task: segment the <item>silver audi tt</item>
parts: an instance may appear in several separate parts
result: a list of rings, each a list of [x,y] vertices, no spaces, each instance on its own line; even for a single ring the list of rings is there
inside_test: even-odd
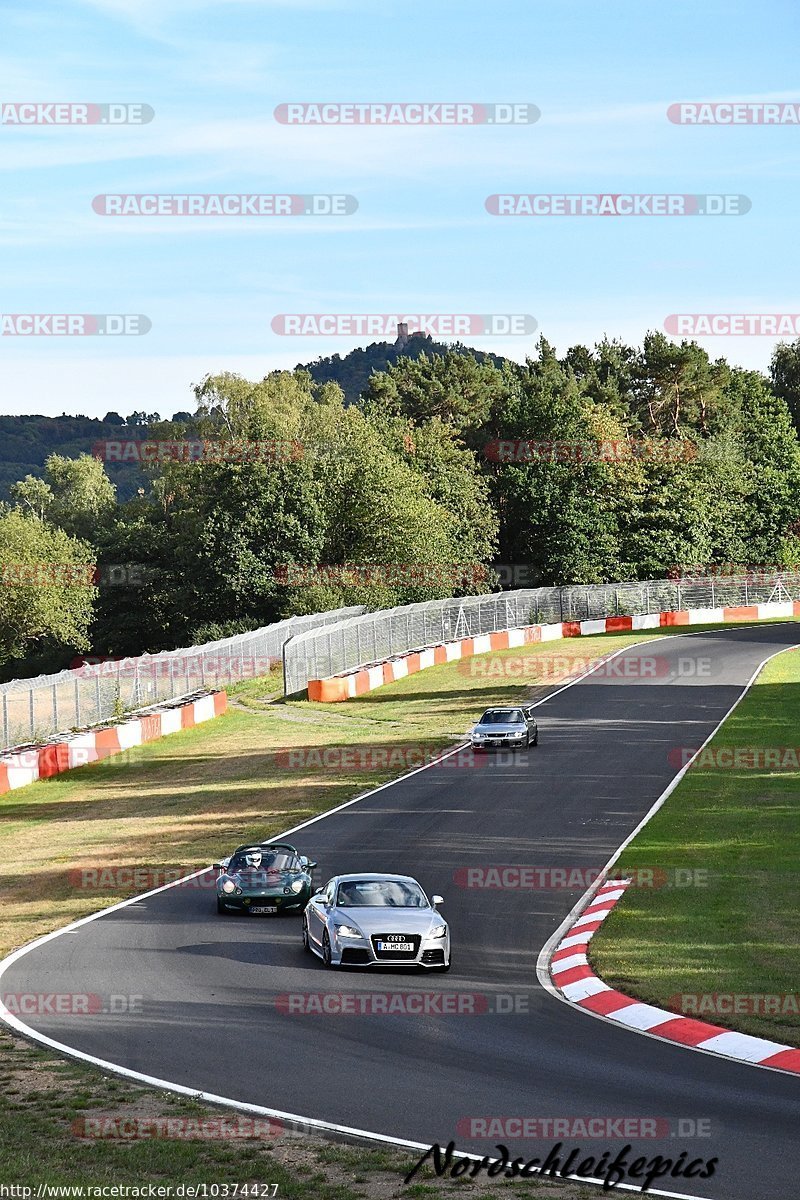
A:
[[[419,883],[410,876],[388,874],[348,874],[334,877],[311,897],[303,915],[303,942],[305,949],[319,956],[327,967],[388,965],[414,965],[441,972],[450,970],[450,940],[449,927],[436,908],[444,899],[435,894],[430,902]]]

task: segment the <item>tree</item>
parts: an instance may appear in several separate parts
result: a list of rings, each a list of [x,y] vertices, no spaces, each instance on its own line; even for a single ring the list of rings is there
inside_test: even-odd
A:
[[[789,409],[795,427],[800,429],[800,338],[791,343],[781,343],[776,346],[771,359],[770,374],[773,390],[778,397],[785,402]]]
[[[125,423],[125,419],[118,413],[114,410],[107,412],[103,419],[103,423],[118,426],[123,426]]]
[[[37,644],[48,641],[70,646],[77,650],[89,648],[87,633],[92,613],[92,601],[95,594],[92,550],[88,545],[45,523],[30,513],[5,508],[0,511],[0,666],[20,657]]]
[[[116,505],[116,489],[106,475],[103,464],[99,459],[84,453],[75,459],[54,454],[45,459],[45,480],[30,475],[11,488],[12,499],[41,519],[46,519],[72,535],[90,540],[97,539],[99,526],[111,518]]]

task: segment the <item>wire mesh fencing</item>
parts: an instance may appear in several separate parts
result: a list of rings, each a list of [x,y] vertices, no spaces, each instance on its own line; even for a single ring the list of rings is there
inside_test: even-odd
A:
[[[751,573],[738,576],[700,577],[529,589],[431,601],[359,615],[294,635],[284,646],[284,694],[296,695],[307,689],[308,680],[330,677],[432,645],[528,625],[587,620],[616,615],[634,616],[670,611],[714,609],[800,599],[800,572]]]
[[[28,679],[13,680],[0,686],[0,719],[3,749],[43,741],[55,734],[91,726],[152,705],[267,674],[274,665],[281,662],[284,643],[295,634],[349,618],[365,611],[361,605],[319,614],[290,618],[244,634],[193,647],[115,660],[85,662],[80,668]]]

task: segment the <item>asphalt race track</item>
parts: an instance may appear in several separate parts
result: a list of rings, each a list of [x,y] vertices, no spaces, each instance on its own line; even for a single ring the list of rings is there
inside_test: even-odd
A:
[[[505,1140],[513,1157],[546,1152],[558,1138],[477,1138],[470,1117],[628,1117],[657,1119],[658,1137],[566,1139],[565,1152],[579,1144],[586,1156],[633,1143],[632,1154],[719,1158],[713,1179],[669,1179],[655,1185],[675,1194],[742,1200],[788,1200],[800,1180],[800,1080],[641,1036],[570,1008],[537,985],[537,954],[585,889],[483,890],[459,886],[464,868],[503,865],[599,869],[644,816],[677,771],[674,747],[698,747],[728,711],[762,660],[800,640],[800,626],[778,624],[659,639],[624,652],[623,659],[658,658],[654,678],[587,677],[539,706],[540,746],[506,761],[473,768],[438,766],[417,773],[311,825],[294,837],[301,851],[318,860],[317,885],[339,871],[384,870],[412,873],[430,893],[442,893],[453,936],[453,969],[449,975],[359,971],[329,972],[300,946],[300,919],[217,917],[213,889],[192,884],[173,887],[57,937],[22,957],[2,976],[3,993],[89,993],[143,996],[140,1013],[25,1018],[35,1029],[90,1054],[141,1072],[234,1099],[426,1144],[456,1140],[459,1149],[486,1153]],[[470,1013],[288,1013],[278,996],[335,993],[385,995],[421,992],[457,996]],[[710,1137],[687,1136],[696,1121],[706,1122]],[[700,660],[704,673],[693,676],[691,663]]]

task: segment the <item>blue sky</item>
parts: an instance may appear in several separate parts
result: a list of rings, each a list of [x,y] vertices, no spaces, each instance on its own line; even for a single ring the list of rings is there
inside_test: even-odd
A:
[[[191,384],[222,368],[257,377],[269,370],[366,344],[370,339],[280,337],[270,329],[276,313],[526,313],[559,349],[613,335],[636,341],[674,312],[798,312],[797,191],[800,127],[681,127],[667,121],[666,106],[679,100],[800,99],[796,62],[800,13],[789,1],[731,5],[730,0],[592,3],[588,0],[505,0],[498,4],[436,0],[376,4],[371,0],[73,0],[68,3],[7,4],[0,18],[0,101],[146,102],[156,118],[145,126],[0,127],[0,248],[4,313],[144,313],[154,326],[143,338],[0,338],[4,412],[172,411],[191,407]],[[272,115],[282,101],[529,101],[543,112],[533,125],[401,128],[282,126]],[[342,218],[103,218],[91,211],[93,195],[117,193],[344,192],[359,197],[358,213]],[[491,217],[484,197],[495,192],[619,192],[743,193],[753,200],[747,216],[719,218]],[[772,338],[701,338],[711,353],[764,370],[772,349]],[[521,361],[534,345],[532,337],[470,339]]]

